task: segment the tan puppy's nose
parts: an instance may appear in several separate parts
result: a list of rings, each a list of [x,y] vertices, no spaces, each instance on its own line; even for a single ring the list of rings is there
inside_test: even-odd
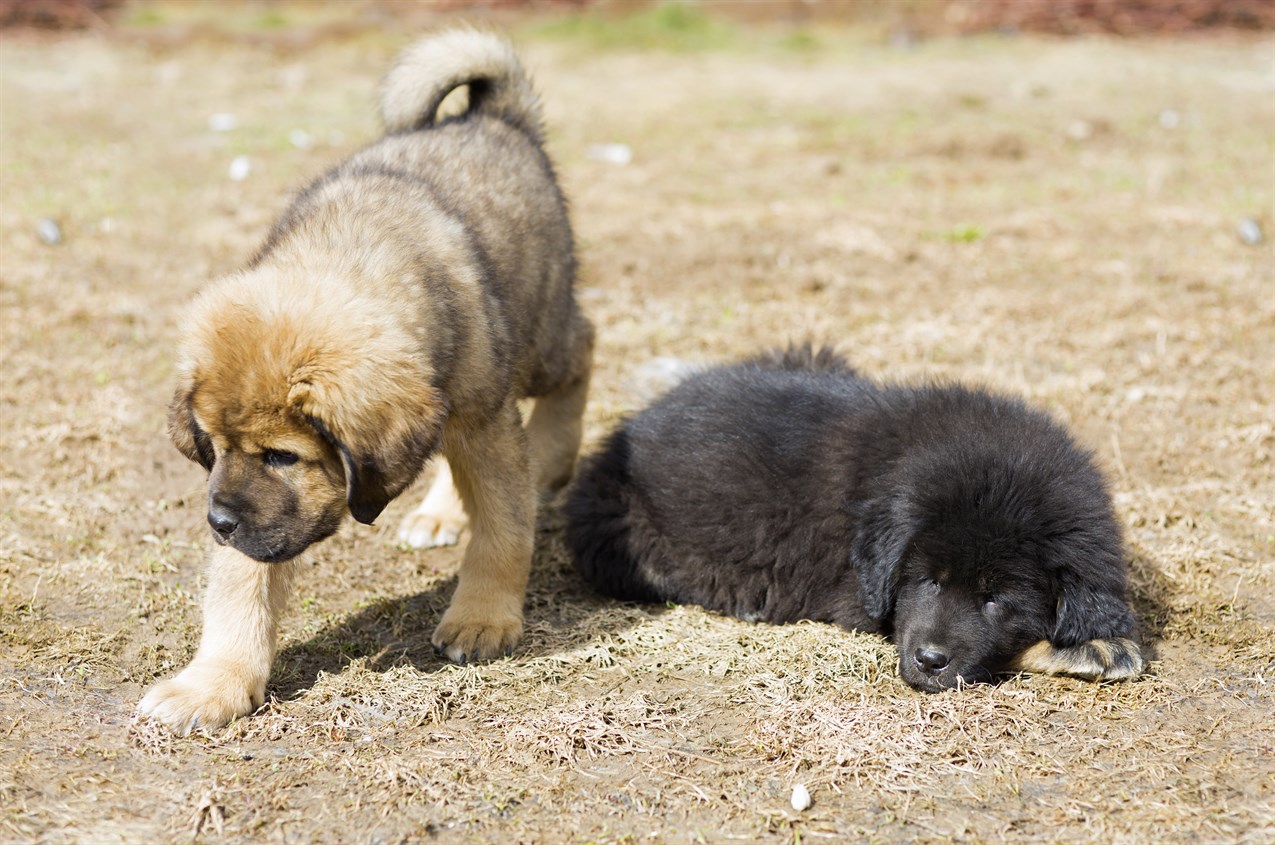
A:
[[[239,519],[233,512],[223,506],[214,503],[210,505],[207,518],[212,529],[219,539],[226,541],[233,535],[239,525]]]

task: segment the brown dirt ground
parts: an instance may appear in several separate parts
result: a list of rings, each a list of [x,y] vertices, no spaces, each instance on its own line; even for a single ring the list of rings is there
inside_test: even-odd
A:
[[[589,441],[643,399],[633,372],[655,355],[717,361],[793,338],[829,339],[875,375],[959,377],[1024,395],[1071,424],[1107,468],[1127,530],[1138,613],[1156,659],[1147,677],[1118,686],[1036,677],[931,697],[899,682],[885,643],[816,624],[769,628],[680,608],[625,607],[592,597],[569,572],[555,508],[544,512],[523,642],[512,659],[464,668],[436,660],[427,639],[453,585],[457,551],[400,551],[391,532],[413,497],[399,500],[374,529],[352,525],[318,550],[288,615],[267,707],[215,734],[180,740],[132,715],[143,688],[190,658],[199,626],[203,475],[165,440],[176,312],[204,282],[247,258],[290,190],[375,133],[374,84],[411,31],[391,25],[333,29],[327,37],[200,38],[183,29],[141,26],[64,36],[5,35],[0,45],[0,349],[0,840],[26,842],[329,842],[470,841],[1263,842],[1275,837],[1275,484],[1275,251],[1275,41],[1263,36],[1136,41],[983,37],[892,47],[863,30],[734,28],[694,50],[626,49],[590,33],[528,21],[514,29],[545,98],[553,153],[573,204],[584,267],[580,293],[600,332]],[[590,144],[629,143],[627,167],[590,159]],[[65,242],[46,246],[35,235],[42,216],[59,220]],[[1236,234],[1244,217],[1264,226],[1269,240],[1250,246]],[[815,805],[799,814],[787,802],[794,783],[808,785]],[[234,155],[252,160],[246,181],[226,177]],[[234,112],[237,129],[210,131],[215,112]]]

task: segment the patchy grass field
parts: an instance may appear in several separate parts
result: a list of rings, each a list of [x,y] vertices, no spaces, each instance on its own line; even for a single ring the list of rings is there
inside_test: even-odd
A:
[[[394,52],[415,33],[393,26],[199,36],[143,19],[114,32],[58,36],[5,35],[0,45],[0,350],[0,840],[24,842],[573,842],[1269,842],[1275,835],[1275,407],[1275,43],[1259,37],[1168,41],[944,39],[897,50],[855,31],[743,29],[692,19],[644,21],[637,50],[602,23],[521,21],[514,30],[544,95],[554,155],[573,206],[584,268],[580,294],[600,330],[589,442],[647,395],[634,372],[656,355],[715,361],[805,336],[834,341],[866,372],[894,377],[953,376],[1025,395],[1072,425],[1108,470],[1125,525],[1142,631],[1156,658],[1147,677],[1115,686],[1036,676],[930,697],[904,686],[883,641],[818,625],[767,628],[681,608],[622,606],[592,597],[569,571],[555,508],[543,512],[524,642],[511,659],[466,668],[439,662],[427,640],[453,586],[457,551],[402,552],[391,531],[418,492],[397,502],[374,529],[351,525],[315,552],[286,620],[267,707],[215,734],[180,740],[132,715],[144,687],[187,661],[199,632],[200,561],[208,546],[201,471],[171,448],[164,433],[177,311],[205,282],[248,258],[290,191],[375,134],[374,89]],[[589,157],[596,143],[628,143],[633,161],[623,166]],[[801,814],[788,807],[793,784],[808,785],[815,805]],[[42,217],[59,221],[64,242],[43,244],[36,231]],[[1265,243],[1246,244],[1236,229],[1248,217],[1267,231]],[[227,177],[236,155],[250,162],[245,180]],[[233,128],[209,128],[216,113],[234,114]]]

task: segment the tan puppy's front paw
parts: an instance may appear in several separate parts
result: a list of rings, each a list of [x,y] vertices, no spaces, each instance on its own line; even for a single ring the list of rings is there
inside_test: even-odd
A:
[[[419,549],[455,545],[468,523],[468,517],[456,490],[450,466],[446,460],[439,458],[437,462],[437,470],[429,491],[420,505],[402,520],[398,532],[400,542],[412,548]]]
[[[264,702],[266,679],[232,664],[192,664],[176,676],[153,686],[138,705],[139,712],[163,723],[183,737],[193,730],[219,728],[237,717],[251,713]]]
[[[399,541],[410,548],[422,549],[456,545],[467,524],[467,519],[462,509],[448,510],[440,512],[428,510],[423,505],[403,518],[398,531]]]
[[[523,626],[521,612],[511,613],[497,613],[489,606],[468,607],[455,601],[442,618],[432,637],[434,647],[453,661],[462,664],[475,659],[488,659],[509,655],[521,636]]]

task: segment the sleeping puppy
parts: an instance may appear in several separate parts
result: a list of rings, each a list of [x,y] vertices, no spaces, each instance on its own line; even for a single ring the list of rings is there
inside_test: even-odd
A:
[[[533,548],[537,491],[565,484],[574,469],[591,366],[592,330],[573,299],[574,253],[566,206],[544,149],[538,100],[512,49],[499,37],[458,29],[423,40],[406,51],[387,78],[381,103],[386,135],[313,182],[291,203],[247,267],[210,287],[195,301],[184,327],[179,384],[170,408],[169,429],[177,449],[209,471],[207,518],[217,545],[210,559],[201,644],[187,669],[150,689],[139,709],[179,730],[218,726],[261,705],[297,555],[335,532],[347,514],[371,524],[435,456],[444,457],[426,500],[405,519],[400,536],[416,547],[454,542],[466,526],[471,532],[452,602],[432,636],[435,646],[456,661],[508,654],[521,635],[524,596]],[[464,113],[440,118],[443,98],[460,86],[468,89]],[[537,397],[525,430],[517,402]]]
[[[885,634],[897,644],[900,676],[920,690],[933,692],[1020,670],[1103,679],[1132,678],[1144,669],[1128,602],[1121,536],[1103,479],[1090,458],[1059,425],[1016,400],[958,386],[886,387],[860,377],[835,353],[805,347],[699,372],[618,428],[582,469],[567,502],[567,540],[579,572],[602,592],[622,599],[690,603],[750,620],[783,623],[806,619]]]

